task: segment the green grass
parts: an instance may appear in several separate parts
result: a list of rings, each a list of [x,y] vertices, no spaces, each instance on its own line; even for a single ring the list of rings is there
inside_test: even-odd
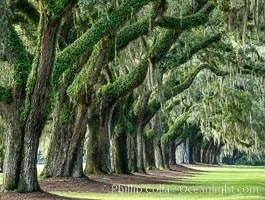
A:
[[[184,177],[180,180],[175,180],[180,177],[172,177],[172,183],[161,185],[136,185],[140,188],[158,189],[158,192],[142,193],[133,192],[131,193],[118,193],[116,192],[104,194],[97,193],[75,192],[53,192],[56,194],[63,196],[79,198],[87,198],[107,200],[118,200],[123,199],[130,200],[149,199],[153,200],[164,199],[191,200],[195,199],[208,200],[212,199],[217,200],[256,200],[265,199],[265,166],[260,167],[246,166],[230,166],[212,167],[192,166],[192,168],[198,169],[204,171],[197,174],[195,174],[189,177]],[[167,193],[169,189],[170,193]]]
[[[265,199],[265,166],[227,166],[215,167],[193,166],[191,167],[203,171],[195,174],[189,177],[172,177],[172,180],[167,184],[159,185],[155,184],[135,185],[133,187],[154,189],[158,189],[158,191],[147,193],[134,192],[130,193],[118,193],[117,191],[112,193],[98,193],[76,192],[52,192],[55,194],[63,196],[79,198],[84,198],[108,200],[137,200],[142,199],[161,200],[159,199],[171,200],[175,199],[180,200],[191,200],[195,199],[206,200],[258,200]],[[2,184],[2,174],[0,174],[0,184]],[[120,187],[127,187],[123,185]],[[167,193],[169,189],[170,193]]]

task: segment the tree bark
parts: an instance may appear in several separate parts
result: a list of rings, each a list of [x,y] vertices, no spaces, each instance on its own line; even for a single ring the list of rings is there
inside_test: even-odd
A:
[[[164,167],[166,169],[170,169],[169,162],[169,147],[168,143],[163,144],[162,142],[161,147],[162,151],[162,155]]]
[[[137,171],[136,154],[136,139],[134,135],[130,134],[128,134],[127,139],[127,145],[128,153],[127,151],[128,167],[130,172],[135,172]]]
[[[154,149],[155,161],[155,165],[157,169],[164,169],[165,166],[164,165],[162,151],[162,147],[161,149],[162,145],[160,140],[160,136],[158,136],[156,135],[153,140]]]
[[[129,172],[127,154],[127,137],[125,132],[123,130],[122,133],[114,133],[113,140],[113,149],[112,147],[113,155],[113,161],[112,168],[114,173],[121,174],[128,174]]]
[[[22,161],[18,189],[19,191],[24,192],[38,191],[40,189],[37,178],[37,170],[36,166],[37,162],[37,153],[39,142],[39,140],[43,126],[43,121],[45,117],[45,112],[48,101],[49,93],[49,86],[50,76],[52,68],[54,58],[54,54],[58,24],[45,16],[43,18],[43,27],[41,36],[40,47],[40,52],[38,63],[36,67],[36,82],[33,89],[32,93],[29,98],[30,105],[25,125],[25,131],[23,147],[23,157]]]
[[[192,150],[193,154],[192,152],[193,156],[191,157],[193,157],[193,161],[194,163],[199,162],[201,162],[201,149],[202,137],[199,137],[195,142],[194,140],[193,152]]]
[[[140,124],[137,129],[136,140],[136,144],[137,152],[136,150],[137,156],[136,155],[137,164],[137,172],[144,173],[145,173],[144,161],[143,148],[143,134],[144,128],[142,124]]]
[[[86,162],[85,173],[96,173],[94,174],[103,173],[110,173],[112,172],[111,165],[112,160],[111,155],[111,129],[111,122],[113,109],[108,110],[103,112],[99,111],[98,110],[96,115],[96,110],[92,109],[92,113],[88,122],[89,130],[89,139],[87,147],[87,158]],[[92,124],[94,123],[98,124],[96,125]]]
[[[176,147],[174,143],[174,141],[170,141],[169,144],[169,165],[175,165],[176,163],[176,156],[175,151],[176,153]]]
[[[6,144],[5,142],[6,148],[4,161],[3,170],[3,189],[8,191],[16,189],[18,181],[19,181],[19,171],[21,156],[21,152],[23,137],[23,133],[21,128],[17,122],[17,120],[11,121],[9,119],[9,123],[7,123]]]
[[[71,120],[66,122],[62,122],[62,117],[60,112],[58,112],[62,110],[58,108],[55,111],[55,124],[54,135],[51,141],[49,152],[44,170],[41,174],[45,177],[83,177],[83,166],[82,168],[83,161],[83,145],[86,132],[87,118],[87,106],[78,104],[75,110],[74,115]],[[66,103],[71,105],[69,101]]]
[[[206,163],[211,164],[211,157],[210,157],[212,149],[213,144],[213,140],[211,140],[210,142],[209,140],[209,145],[207,149],[206,148],[205,158],[206,156],[205,161]]]
[[[153,138],[149,138],[145,137],[145,163],[146,169],[152,170],[150,169],[156,169],[155,161],[154,150]]]

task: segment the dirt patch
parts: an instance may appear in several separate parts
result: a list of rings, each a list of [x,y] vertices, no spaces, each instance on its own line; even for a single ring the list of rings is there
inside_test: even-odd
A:
[[[89,175],[83,178],[52,178],[48,179],[40,180],[40,186],[44,192],[39,192],[27,194],[11,193],[0,193],[0,199],[21,200],[19,199],[28,200],[33,200],[48,199],[46,200],[56,199],[60,200],[65,199],[67,200],[75,198],[70,198],[62,197],[48,193],[49,192],[61,191],[74,192],[84,192],[107,193],[111,193],[114,185],[124,184],[125,185],[150,184],[177,184],[171,181],[181,180],[183,176],[191,176],[195,173],[199,173],[200,171],[189,168],[185,166],[179,165],[173,165],[170,170],[148,170],[146,174],[135,173],[128,175],[123,174],[97,175]]]

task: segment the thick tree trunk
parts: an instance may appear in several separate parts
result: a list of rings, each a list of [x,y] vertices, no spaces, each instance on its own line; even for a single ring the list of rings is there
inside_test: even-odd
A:
[[[85,173],[96,173],[94,174],[103,173],[110,173],[112,172],[111,165],[112,160],[111,155],[111,129],[110,131],[111,127],[112,110],[103,113],[99,111],[97,115],[92,109],[91,113],[90,118],[88,122],[89,132],[89,137],[87,147],[87,158],[86,162]]]
[[[4,163],[3,168],[3,189],[8,191],[16,189],[18,181],[19,181],[19,169],[21,157],[21,151],[23,138],[22,137],[23,135],[22,130],[19,126],[17,121],[16,123],[11,123],[7,124],[7,128],[6,139],[6,147]]]
[[[193,161],[194,163],[199,162],[201,162],[201,151],[202,137],[201,137],[196,141],[195,141],[193,149],[192,153],[193,151],[193,155],[192,158],[193,156]]]
[[[210,142],[209,140],[209,145],[207,149],[206,148],[205,157],[205,162],[209,164],[211,164],[211,157],[210,157],[212,149],[213,144],[213,140],[211,140]]]
[[[87,151],[86,160],[85,173],[88,174],[95,174],[100,173],[100,172],[97,162],[98,152],[97,147],[98,149],[98,139],[97,141],[98,133],[98,116],[93,114],[95,113],[90,109],[88,123],[88,132]]]
[[[163,162],[165,170],[166,169],[170,169],[169,162],[169,147],[168,143],[164,143],[166,144],[161,144],[162,154]]]
[[[176,147],[174,143],[174,141],[170,141],[169,144],[169,165],[175,165],[176,163],[176,156],[175,151],[176,153]]]
[[[114,133],[113,142],[113,147],[112,149],[113,153],[113,157],[112,168],[114,173],[121,174],[128,174],[129,172],[127,154],[127,137],[125,132],[121,132],[123,133]]]
[[[201,157],[202,164],[203,163],[207,163],[207,152],[208,148],[210,145],[210,141],[207,141],[207,143],[202,150]]]
[[[55,124],[54,135],[51,141],[49,152],[46,164],[44,170],[41,174],[45,177],[83,177],[83,166],[82,168],[83,160],[83,145],[86,132],[87,116],[87,107],[84,105],[78,104],[74,113],[74,114],[69,121],[62,122],[61,109],[56,109],[55,118]],[[71,112],[68,109],[67,112]]]
[[[153,138],[146,138],[145,136],[145,163],[146,169],[152,170],[150,169],[156,169],[155,162],[154,151]]]
[[[143,146],[143,130],[144,128],[142,124],[139,126],[138,126],[136,138],[136,146],[137,150],[136,152],[137,168],[137,172],[144,173],[145,173],[144,161]]]
[[[130,134],[128,134],[127,139],[127,148],[128,152],[127,150],[128,167],[130,172],[135,172],[137,171],[136,154],[136,140],[134,135]]]
[[[164,169],[165,167],[164,159],[163,154],[163,144],[161,144],[161,140],[160,139],[162,134],[161,125],[161,120],[158,112],[154,117],[152,121],[152,126],[156,133],[154,137],[153,138],[153,144],[155,159],[155,164],[157,169]]]
[[[160,141],[160,136],[156,135],[153,140],[154,149],[155,161],[155,165],[157,169],[164,169],[165,166],[164,165],[162,151],[162,145]]]
[[[54,53],[56,42],[56,38],[59,21],[56,22],[50,19],[46,16],[43,16],[43,24],[39,52],[36,69],[35,69],[33,65],[33,70],[36,70],[35,84],[29,97],[28,101],[29,105],[26,119],[25,120],[25,129],[22,153],[22,158],[20,168],[20,172],[18,184],[18,191],[23,192],[29,192],[36,191],[40,190],[37,177],[37,155],[39,140],[42,130],[45,117],[45,113],[48,100],[50,84],[50,76],[52,68],[54,57]]]

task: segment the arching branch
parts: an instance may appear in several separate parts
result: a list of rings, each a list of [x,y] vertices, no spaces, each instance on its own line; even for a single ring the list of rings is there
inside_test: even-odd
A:
[[[177,118],[174,123],[170,128],[168,132],[162,135],[161,139],[162,143],[166,143],[169,137],[173,137],[179,130],[187,120],[188,119],[190,115],[190,111],[186,111],[188,112],[185,112],[178,117]]]
[[[74,63],[77,62],[79,57],[85,52],[91,52],[94,46],[98,41],[111,32],[115,31],[122,26],[133,13],[137,13],[142,7],[150,2],[150,0],[145,0],[141,1],[137,0],[133,0],[127,2],[116,10],[112,12],[109,16],[105,16],[101,18],[85,33],[73,43],[60,52],[58,54],[55,61],[53,77],[53,81],[55,84],[61,74],[65,71],[66,68],[70,66]]]

